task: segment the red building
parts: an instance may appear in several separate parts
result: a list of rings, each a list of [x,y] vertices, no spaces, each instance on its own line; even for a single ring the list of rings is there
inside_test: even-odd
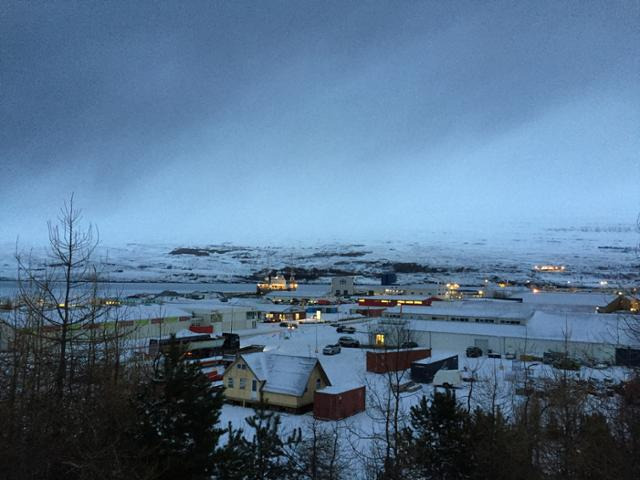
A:
[[[423,298],[425,297],[409,296],[375,296],[371,297],[362,297],[358,299],[358,305],[361,307],[383,307],[388,308],[402,305],[415,306],[430,306],[433,300],[439,300],[433,297]]]
[[[340,420],[356,414],[365,410],[366,402],[366,391],[365,386],[359,385],[347,385],[345,386],[329,386],[315,392],[314,397],[314,417],[324,420]]]
[[[366,351],[366,370],[370,372],[379,373],[409,369],[414,361],[430,357],[431,355],[431,349],[417,349],[386,350],[380,351]]]

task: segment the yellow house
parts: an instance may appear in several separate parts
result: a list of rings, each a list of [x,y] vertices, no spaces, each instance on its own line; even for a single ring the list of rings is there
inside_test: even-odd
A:
[[[304,411],[312,408],[315,391],[331,385],[329,379],[317,358],[274,354],[266,352],[253,353],[241,355],[226,369],[223,378],[225,388],[224,392],[225,398],[229,401],[246,405],[262,404],[274,408],[295,411]]]

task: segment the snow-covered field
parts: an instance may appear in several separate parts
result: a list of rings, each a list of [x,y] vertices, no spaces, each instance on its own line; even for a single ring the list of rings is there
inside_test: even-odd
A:
[[[640,268],[637,247],[640,237],[634,224],[616,224],[550,228],[534,228],[527,226],[505,228],[501,231],[433,232],[393,241],[307,245],[297,244],[264,246],[232,245],[154,245],[128,244],[120,246],[101,246],[96,253],[104,275],[109,281],[166,282],[189,282],[196,283],[253,281],[268,269],[284,269],[290,267],[299,269],[303,281],[325,283],[331,275],[342,272],[359,275],[361,283],[375,282],[380,272],[398,271],[400,283],[431,281],[455,281],[462,284],[478,284],[489,277],[515,282],[531,280],[596,286],[602,281],[613,283],[638,283]],[[15,244],[0,244],[0,279],[16,278]],[[561,264],[567,266],[563,273],[534,273],[531,268],[537,264]],[[42,248],[29,249],[36,263],[41,265],[44,252]]]

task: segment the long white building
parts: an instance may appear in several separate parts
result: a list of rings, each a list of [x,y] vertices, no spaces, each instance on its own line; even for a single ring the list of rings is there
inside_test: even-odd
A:
[[[480,301],[436,302],[430,307],[398,307],[387,309],[376,326],[372,328],[372,333],[385,333],[390,336],[386,343],[393,342],[393,336],[400,323],[409,330],[411,339],[421,346],[440,350],[463,351],[470,346],[480,347],[484,352],[542,355],[546,351],[567,352],[570,356],[598,361],[615,361],[618,350],[640,349],[640,340],[629,334],[629,322],[634,320],[627,314],[598,314],[570,308],[555,310],[547,308],[537,308],[533,305],[508,301]]]

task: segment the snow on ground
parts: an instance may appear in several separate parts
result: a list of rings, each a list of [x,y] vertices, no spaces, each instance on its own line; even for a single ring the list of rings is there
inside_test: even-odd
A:
[[[367,387],[367,411],[337,422],[327,421],[319,422],[327,429],[337,429],[346,444],[342,446],[353,454],[353,448],[363,452],[369,451],[372,445],[371,437],[381,433],[383,424],[381,411],[375,406],[388,395],[390,380],[397,381],[394,376],[366,372],[366,349],[343,348],[340,354],[329,356],[321,354],[323,346],[337,343],[340,336],[346,336],[327,324],[301,324],[295,331],[271,324],[262,324],[263,331],[241,334],[241,346],[256,344],[265,345],[265,351],[290,355],[298,355],[318,358],[334,386],[359,384]],[[516,399],[514,386],[523,375],[525,369],[530,376],[536,378],[551,378],[559,372],[547,365],[502,359],[478,358],[466,358],[464,352],[442,351],[432,351],[433,356],[458,355],[460,369],[463,377],[473,376],[479,380],[474,382],[471,406],[488,405],[494,393],[507,415],[512,402]],[[570,372],[569,375],[585,380],[612,382],[622,380],[629,374],[625,369],[617,367],[603,370],[583,368],[578,372]],[[231,405],[224,405],[221,417],[222,426],[231,421],[234,427],[247,427],[245,419],[254,413],[254,409]],[[280,413],[284,431],[288,432],[295,428],[308,429],[314,420],[311,413],[299,415]],[[435,387],[431,385],[422,384],[420,390],[401,394],[401,413],[407,414],[411,406],[416,405],[423,395],[431,396]],[[362,343],[368,343],[368,322],[349,322],[356,327],[356,333],[351,335]],[[466,406],[470,383],[464,383],[456,392],[459,401]],[[410,380],[408,371],[398,373],[401,384]]]

